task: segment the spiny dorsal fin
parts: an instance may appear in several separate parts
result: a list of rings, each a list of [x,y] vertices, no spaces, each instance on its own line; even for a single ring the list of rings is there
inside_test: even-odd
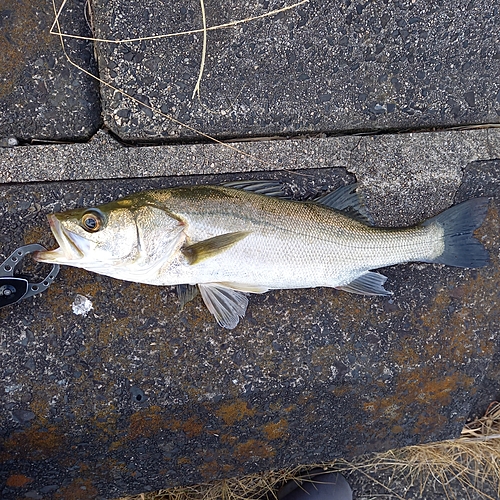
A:
[[[235,181],[221,184],[225,187],[243,190],[267,196],[283,198],[289,198],[283,191],[281,182],[272,180],[243,180],[241,181]]]
[[[247,297],[242,293],[217,283],[207,283],[198,285],[203,299],[207,307],[217,320],[218,324],[227,329],[232,329],[236,327],[239,321],[245,314],[248,303]]]
[[[358,184],[354,183],[340,188],[313,201],[333,209],[341,211],[350,217],[363,223],[371,225],[373,222],[370,216],[366,210],[358,192],[356,191]]]
[[[348,284],[340,287],[335,287],[337,289],[352,293],[363,295],[379,295],[383,296],[392,295],[392,292],[386,290],[383,286],[387,279],[387,277],[375,272],[368,271],[358,277]]]
[[[245,231],[241,231],[239,232],[227,233],[207,239],[185,247],[181,251],[191,265],[195,264],[203,260],[214,256],[226,250],[236,243],[245,238],[250,233]]]

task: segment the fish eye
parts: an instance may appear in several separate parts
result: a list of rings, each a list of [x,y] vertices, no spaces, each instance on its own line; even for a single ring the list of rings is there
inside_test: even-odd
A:
[[[84,214],[81,220],[81,224],[84,229],[89,232],[95,232],[99,231],[102,227],[102,219],[98,213],[94,211],[88,212]]]

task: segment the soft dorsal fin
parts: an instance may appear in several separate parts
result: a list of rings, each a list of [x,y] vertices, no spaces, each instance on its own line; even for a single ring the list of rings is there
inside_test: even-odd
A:
[[[245,314],[248,303],[247,297],[242,293],[232,289],[219,283],[206,283],[198,285],[203,299],[208,309],[214,316],[220,326],[228,329],[232,329],[236,327],[239,321]]]
[[[239,232],[227,233],[204,240],[182,248],[181,251],[191,265],[195,264],[203,260],[214,256],[226,250],[239,241],[246,237],[250,233],[245,231],[241,231]]]
[[[349,284],[335,288],[348,292],[363,295],[372,295],[370,296],[378,295],[383,296],[392,295],[392,292],[386,290],[383,286],[387,279],[385,276],[375,272],[368,271],[363,274],[352,281]]]
[[[267,180],[243,180],[241,181],[235,181],[221,184],[225,187],[243,190],[267,196],[283,198],[290,198],[284,193],[281,181]]]
[[[350,217],[363,223],[371,225],[373,222],[371,217],[366,210],[358,192],[356,190],[359,184],[355,183],[355,184],[346,185],[328,194],[314,200],[315,203],[321,204],[333,209],[341,211]]]

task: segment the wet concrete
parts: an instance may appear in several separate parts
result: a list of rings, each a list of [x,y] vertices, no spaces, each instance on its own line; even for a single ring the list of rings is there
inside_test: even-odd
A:
[[[500,17],[498,7],[488,0],[447,2],[422,0],[394,2],[309,1],[293,9],[227,28],[207,31],[206,57],[203,62],[203,36],[200,32],[168,37],[164,35],[201,29],[203,25],[199,1],[190,0],[175,4],[146,0],[138,10],[134,3],[95,0],[93,6],[96,35],[108,41],[96,43],[101,77],[109,86],[103,86],[103,114],[106,125],[125,140],[145,142],[183,138],[201,138],[193,129],[184,128],[182,124],[216,137],[238,137],[363,131],[415,129],[498,122],[500,114],[500,56],[498,38]],[[226,1],[222,9],[219,1],[205,0],[207,28],[269,13],[284,6],[283,2],[271,1],[254,2]],[[193,96],[201,66],[204,67],[199,96]],[[170,120],[152,112],[151,107],[176,120]],[[133,97],[133,101],[115,89]]]
[[[479,195],[495,198],[478,236],[491,252],[491,265],[479,270],[466,270],[434,265],[412,264],[384,269],[393,298],[360,297],[328,289],[279,291],[251,297],[247,316],[233,332],[219,328],[198,297],[181,311],[174,290],[118,281],[65,267],[55,283],[45,294],[0,311],[1,380],[5,396],[0,403],[2,494],[9,498],[32,491],[44,498],[74,498],[83,490],[86,498],[103,498],[225,477],[301,463],[310,463],[457,436],[477,399],[485,396],[482,380],[497,349],[499,290],[499,161],[467,163],[451,199],[456,202]],[[5,253],[24,243],[53,244],[44,215],[53,211],[104,202],[142,189],[194,182],[218,182],[229,176],[38,183],[1,186],[0,248]],[[308,197],[355,179],[342,168],[254,174],[266,178],[278,175],[298,198]],[[398,214],[367,197],[368,209],[376,210],[379,224],[401,224]],[[426,212],[433,213],[431,191],[409,191],[410,207],[426,205]],[[77,294],[88,298],[93,306],[86,316],[75,315],[72,308]],[[28,267],[27,271],[40,274],[44,269]]]

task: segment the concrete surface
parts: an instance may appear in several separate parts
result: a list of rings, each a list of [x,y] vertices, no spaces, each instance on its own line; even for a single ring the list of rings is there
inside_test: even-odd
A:
[[[492,265],[479,271],[414,264],[385,269],[393,299],[357,297],[326,289],[275,292],[251,297],[248,315],[234,332],[219,329],[198,298],[180,312],[174,291],[125,283],[66,267],[47,293],[0,311],[0,493],[3,498],[66,499],[100,499],[271,468],[456,436],[468,416],[481,415],[491,400],[499,399],[499,261],[500,133],[498,128],[417,133],[400,132],[500,121],[499,7],[488,1],[367,3],[311,1],[294,10],[227,29],[208,32],[207,56],[200,100],[191,98],[201,59],[201,34],[150,41],[96,44],[102,78],[142,102],[141,106],[88,78],[66,62],[57,38],[49,34],[51,2],[5,2],[0,9],[0,258],[25,242],[53,243],[44,215],[55,210],[103,202],[139,189],[190,182],[205,183],[235,178],[280,178],[295,198],[308,199],[346,182],[358,181],[378,225],[401,225],[417,222],[469,197],[489,196],[495,199],[479,235],[491,252]],[[92,3],[95,35],[121,39],[201,27],[199,2],[130,4],[97,0]],[[213,136],[239,138],[237,144],[181,144],[141,148],[125,147],[102,130],[93,136],[100,123],[100,89],[106,125],[123,139],[147,144],[175,140],[206,141],[148,109],[150,105]],[[208,25],[271,11],[277,3],[247,4],[233,1],[220,5],[206,0]],[[63,32],[90,35],[82,0],[71,0],[60,15]],[[92,48],[86,41],[67,39],[68,54],[87,69],[96,70]],[[367,478],[349,476],[359,499],[386,493]],[[92,136],[91,142],[2,148],[20,142],[84,140]],[[93,307],[85,317],[72,312],[78,296],[89,298]],[[246,138],[272,134],[294,140],[240,142]],[[26,272],[38,274],[45,270],[27,262]],[[352,132],[383,131],[377,136],[346,135]],[[404,498],[418,498],[416,491],[401,489]],[[435,489],[428,499],[446,498]]]
[[[131,39],[182,32],[203,28],[199,0],[187,0],[181,3],[145,1],[138,10],[135,3],[96,0],[92,3],[97,37],[123,43],[98,42],[100,77],[115,88],[102,87],[104,123],[124,140],[146,142],[200,136],[152,112],[150,106],[196,129],[218,137],[233,137],[301,134],[426,128],[465,124],[497,122],[500,115],[500,18],[498,5],[488,0],[475,1],[459,0],[453,2],[417,0],[365,2],[312,0],[294,9],[229,28],[209,31],[200,96],[192,98],[202,60],[202,33],[126,42]],[[264,1],[256,2],[226,1],[222,10],[218,1],[205,0],[207,26],[211,27],[248,17],[261,15],[293,2]],[[117,88],[138,100],[133,103],[115,90]]]
[[[103,498],[306,462],[313,462],[457,436],[474,405],[489,361],[495,352],[499,318],[498,205],[493,203],[480,235],[491,252],[492,264],[483,270],[461,270],[438,266],[414,264],[384,270],[395,298],[362,298],[327,289],[283,291],[252,297],[247,315],[235,331],[220,330],[199,299],[180,310],[173,290],[124,283],[67,267],[46,294],[0,312],[2,384],[4,389],[2,462],[5,481],[13,474],[25,474],[33,491],[56,485],[55,495],[64,495],[83,484]],[[34,241],[52,244],[43,214],[56,210],[102,202],[135,190],[196,181],[192,178],[166,178],[3,185],[1,198],[2,249]],[[343,168],[266,173],[287,180],[299,196],[309,196],[352,179]],[[452,197],[499,196],[500,168],[499,162],[462,164],[470,181],[458,184]],[[426,204],[426,211],[434,213],[435,194],[407,192],[411,207]],[[71,307],[78,294],[89,298],[94,308],[84,317],[75,315]],[[383,224],[395,224],[398,218],[389,204],[378,216]],[[203,181],[216,182],[231,177],[203,177]],[[7,486],[3,494],[14,494]]]
[[[54,17],[52,0],[3,0],[0,6],[0,146],[9,145],[9,137],[13,142],[52,141],[80,141],[89,139],[101,125],[99,90],[98,83],[67,62],[66,58],[61,48],[59,38],[48,33]],[[61,18],[62,25],[66,31],[89,37],[90,31],[84,18],[85,0],[70,0]],[[92,45],[85,40],[66,40],[66,48],[69,58],[93,73],[97,71]]]
[[[102,130],[87,143],[65,145],[61,144],[8,148],[0,148],[0,183],[11,183],[95,179],[138,178],[161,176],[195,175],[199,176],[216,173],[274,171],[319,168],[342,167],[357,175],[359,181],[370,186],[370,190],[375,190],[381,204],[385,204],[387,194],[395,199],[391,201],[400,215],[399,223],[405,222],[412,211],[419,210],[418,206],[404,207],[411,202],[405,195],[410,189],[418,192],[435,191],[444,196],[441,207],[451,200],[450,193],[457,188],[465,164],[473,161],[500,158],[500,128],[445,131],[438,133],[413,133],[373,136],[353,136],[210,144],[169,145],[134,148],[123,146]]]

